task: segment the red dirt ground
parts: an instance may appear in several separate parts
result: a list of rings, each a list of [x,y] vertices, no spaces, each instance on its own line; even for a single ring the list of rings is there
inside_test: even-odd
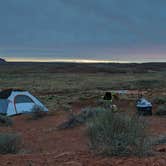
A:
[[[151,157],[146,158],[128,157],[115,157],[109,158],[95,155],[90,149],[88,145],[89,144],[85,126],[76,127],[72,129],[61,130],[57,130],[56,126],[66,119],[68,113],[62,111],[52,116],[47,116],[42,119],[36,120],[27,120],[28,117],[24,115],[13,117],[14,123],[13,127],[1,127],[0,130],[2,132],[11,131],[18,132],[22,135],[23,141],[23,150],[20,154],[12,155],[0,155],[0,166],[166,166],[166,146],[162,145],[156,148],[156,155]],[[145,118],[149,121],[150,128],[152,133],[157,135],[162,134],[166,134],[166,119],[155,116]],[[78,111],[84,106],[78,103],[73,106],[74,111]],[[122,107],[124,103],[123,102]]]

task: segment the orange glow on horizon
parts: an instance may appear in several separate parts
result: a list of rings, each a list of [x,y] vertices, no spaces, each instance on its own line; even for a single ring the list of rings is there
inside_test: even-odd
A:
[[[131,63],[128,61],[123,61],[107,60],[103,60],[87,59],[48,59],[44,58],[46,59],[42,58],[44,59],[29,58],[7,58],[5,59],[9,62],[62,62],[77,63]]]

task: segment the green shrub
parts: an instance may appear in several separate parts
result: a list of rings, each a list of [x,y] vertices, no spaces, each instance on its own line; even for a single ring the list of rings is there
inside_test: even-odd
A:
[[[85,124],[87,121],[101,112],[106,111],[104,108],[97,107],[95,108],[88,107],[83,109],[82,109],[79,114],[70,114],[69,118],[64,122],[59,125],[58,128],[61,129],[72,128],[81,124]]]
[[[156,112],[156,115],[166,115],[166,104],[162,105],[159,105]]]
[[[148,154],[151,146],[146,127],[145,123],[139,118],[135,116],[134,117],[130,117],[130,116],[124,113],[114,113],[110,111],[104,111],[93,118],[88,124],[88,135],[89,135],[92,148],[98,152],[101,153],[108,155],[119,156],[132,155],[132,154],[136,155],[141,156]]]
[[[153,103],[158,104],[165,104],[166,102],[166,97],[162,96],[158,96],[159,97],[155,97],[153,100]]]
[[[10,153],[14,154],[18,152],[20,148],[21,144],[21,138],[19,134],[13,133],[0,133],[0,154],[6,154]]]
[[[67,112],[71,110],[71,106],[68,104],[63,104],[62,107],[63,110]]]
[[[161,135],[159,136],[155,139],[154,144],[158,145],[161,144],[166,144],[166,135]]]
[[[0,124],[3,126],[12,126],[13,124],[13,122],[11,118],[4,115],[0,115]]]
[[[32,109],[31,115],[31,119],[36,120],[44,117],[48,114],[44,111],[44,108],[38,105],[35,105]]]
[[[102,107],[106,109],[109,109],[112,104],[112,102],[108,100],[105,100],[101,99],[97,101],[99,102],[96,104],[98,104]]]

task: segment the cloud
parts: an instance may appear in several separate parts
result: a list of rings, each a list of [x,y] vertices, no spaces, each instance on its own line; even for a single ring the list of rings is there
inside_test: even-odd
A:
[[[0,55],[4,54],[10,56],[16,52],[21,55],[31,56],[37,53],[44,56],[45,54],[33,49],[37,47],[45,49],[48,56],[74,57],[99,57],[99,53],[106,57],[106,58],[123,57],[117,50],[129,52],[135,48],[142,50],[147,49],[153,48],[166,45],[166,20],[166,10],[165,12],[166,1],[162,0],[107,0],[90,0],[92,1],[84,0],[46,0],[6,0],[1,2],[0,11],[0,18],[1,22],[0,31],[0,47],[5,48],[5,51],[0,50]],[[62,52],[51,52],[47,49],[59,47],[64,51]],[[24,51],[10,49],[14,47],[25,48]]]

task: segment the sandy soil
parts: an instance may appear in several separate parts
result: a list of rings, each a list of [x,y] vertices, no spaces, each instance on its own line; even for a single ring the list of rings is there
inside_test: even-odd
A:
[[[166,166],[166,146],[162,145],[158,147],[155,147],[156,151],[156,155],[148,158],[126,157],[121,158],[115,157],[109,158],[95,155],[90,149],[88,139],[86,133],[86,127],[84,126],[76,127],[72,129],[60,130],[62,131],[56,129],[56,126],[66,119],[69,113],[61,112],[53,116],[48,116],[38,120],[27,120],[27,116],[24,115],[13,117],[14,123],[13,127],[1,127],[0,130],[1,132],[12,131],[18,132],[22,135],[23,141],[23,145],[20,154],[12,155],[0,155],[0,166]],[[156,135],[162,134],[166,134],[166,119],[154,116],[150,117],[145,117],[149,123],[150,127],[152,133]],[[73,106],[75,112],[80,110],[83,105],[78,103]]]

